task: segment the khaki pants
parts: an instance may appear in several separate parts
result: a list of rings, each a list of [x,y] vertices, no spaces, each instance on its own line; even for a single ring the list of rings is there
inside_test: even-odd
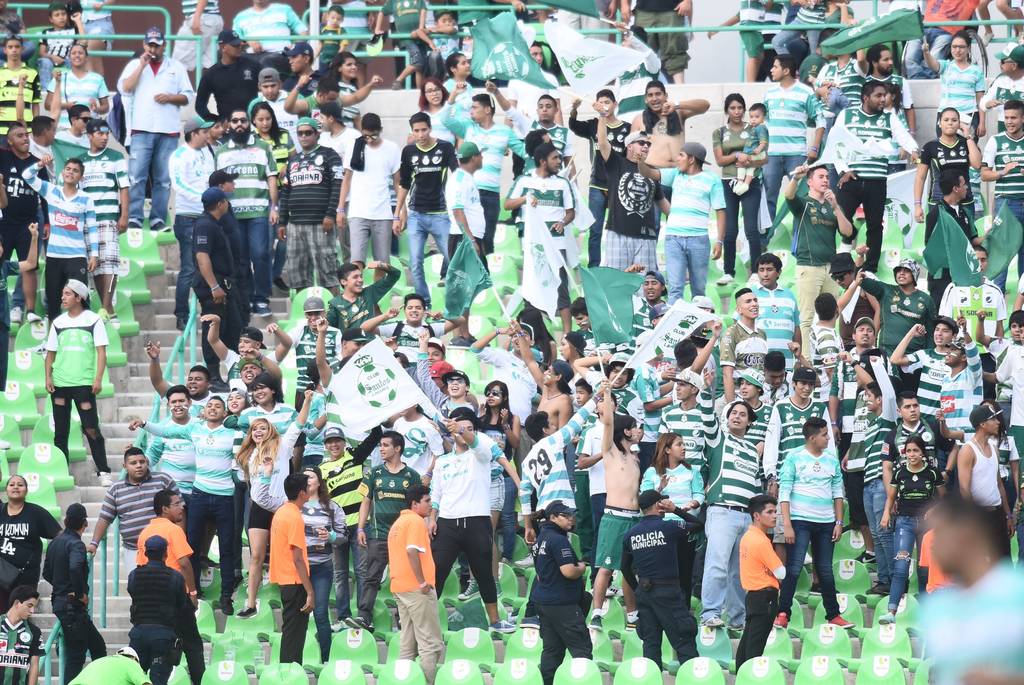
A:
[[[419,655],[421,667],[428,683],[433,683],[438,663],[444,648],[438,612],[438,600],[435,592],[424,594],[418,591],[394,593],[401,627],[400,648],[399,659],[414,659]]]
[[[810,359],[810,331],[814,321],[815,313],[814,303],[817,296],[823,293],[831,293],[838,298],[841,293],[839,286],[832,280],[828,270],[828,266],[803,266],[797,265],[795,273],[795,294],[799,309],[802,346],[801,350],[806,359]]]

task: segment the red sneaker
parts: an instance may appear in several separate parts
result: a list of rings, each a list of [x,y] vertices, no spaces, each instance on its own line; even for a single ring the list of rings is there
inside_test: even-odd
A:
[[[777,616],[774,621],[774,626],[784,629],[788,627],[789,617],[784,612],[780,612]]]
[[[841,616],[837,616],[827,622],[828,623],[842,629],[847,630],[854,628],[854,624],[848,621]]]

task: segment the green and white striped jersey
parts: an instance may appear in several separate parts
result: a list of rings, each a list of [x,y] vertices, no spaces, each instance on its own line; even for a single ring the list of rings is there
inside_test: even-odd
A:
[[[682,437],[685,448],[685,459],[693,466],[700,465],[701,470],[705,471],[707,467],[706,452],[706,437],[714,433],[717,423],[714,413],[714,398],[706,389],[698,393],[696,406],[690,409],[684,409],[677,401],[662,410],[659,433],[672,432]]]
[[[917,150],[917,146],[899,117],[893,112],[882,111],[875,114],[869,114],[859,107],[849,107],[841,112],[835,125],[844,128],[855,137],[866,143],[874,141],[892,147],[893,140],[909,151]],[[885,179],[888,174],[888,155],[883,154],[850,162],[847,166],[861,178]]]
[[[302,324],[289,332],[293,341],[293,348],[297,373],[295,389],[304,391],[309,383],[307,371],[310,364],[315,365],[315,360],[317,333],[306,325]],[[341,357],[341,331],[336,328],[328,326],[325,336],[325,352],[327,360],[334,360]]]
[[[941,392],[943,383],[949,376],[949,367],[945,362],[945,355],[932,349],[919,350],[906,356],[912,362],[901,367],[904,372],[911,373],[921,370],[917,394],[922,415],[935,416],[939,413]]]
[[[268,216],[270,203],[268,182],[276,183],[277,167],[271,147],[263,141],[251,136],[247,144],[240,146],[230,139],[215,150],[215,168],[238,174],[230,201],[232,209],[237,219],[262,218]],[[274,177],[274,181],[269,181],[270,177]]]
[[[116,222],[121,214],[120,190],[128,188],[129,184],[127,159],[123,153],[107,147],[95,154],[90,152],[83,156],[84,173],[79,187],[93,200],[96,213],[97,223]]]
[[[717,504],[742,507],[746,507],[752,497],[762,492],[763,474],[758,453],[755,445],[744,438],[737,437],[717,425],[714,431],[707,439],[707,453],[709,475],[706,490],[706,500],[709,505]]]
[[[792,396],[784,399],[775,404],[769,418],[763,453],[764,461],[764,471],[767,476],[775,476],[789,454],[804,447],[803,427],[809,418],[818,417],[829,421],[826,403],[814,400],[812,394],[812,398],[805,407],[798,406]],[[830,433],[830,448],[834,449],[831,430]]]
[[[769,148],[768,152],[769,156],[804,156],[807,151],[807,127],[824,128],[824,119],[821,104],[810,87],[800,82],[796,82],[787,89],[778,84],[772,85],[766,93],[764,103],[768,111]]]
[[[1024,132],[1017,139],[1011,138],[1007,133],[1003,132],[990,137],[984,148],[982,162],[983,166],[998,171],[1002,170],[1008,163],[1015,162],[1021,164],[1005,175],[997,179],[995,183],[995,196],[1000,197],[1024,197]]]
[[[856,59],[850,58],[844,66],[840,66],[837,60],[829,61],[819,73],[816,83],[819,87],[827,83],[834,83],[851,101],[856,102],[860,100],[861,88],[866,79],[858,68]]]
[[[208,422],[199,420],[183,426],[176,424],[160,424],[146,423],[145,428],[148,432],[166,438],[190,439],[195,449],[196,469],[193,489],[204,493],[221,496],[231,496],[234,492],[234,483],[232,475],[235,465],[234,452],[235,438],[239,432],[222,424],[210,429]]]

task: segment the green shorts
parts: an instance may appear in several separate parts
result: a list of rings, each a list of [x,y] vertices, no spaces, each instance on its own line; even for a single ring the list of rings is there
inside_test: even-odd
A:
[[[747,55],[752,58],[762,57],[764,53],[765,36],[759,31],[739,31],[742,44]],[[746,25],[757,25],[755,24],[743,24]]]
[[[621,570],[621,562],[623,543],[626,532],[636,524],[641,518],[640,512],[632,513],[619,510],[606,509],[601,519],[597,537],[597,542],[594,557],[596,567],[612,570]]]

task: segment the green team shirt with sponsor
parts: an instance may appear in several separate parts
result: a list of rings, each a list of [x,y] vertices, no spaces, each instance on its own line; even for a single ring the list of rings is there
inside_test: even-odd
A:
[[[92,199],[95,206],[97,223],[116,222],[121,214],[120,190],[128,188],[129,184],[127,159],[123,153],[107,147],[98,153],[87,153],[82,160],[84,164],[84,173],[79,187]]]
[[[270,144],[251,136],[249,141],[244,145],[237,145],[232,139],[217,148],[215,152],[215,169],[238,174],[230,201],[232,209],[237,219],[247,219],[267,217],[270,206],[269,183],[276,183],[277,166]]]
[[[773,405],[762,401],[761,406],[754,410],[754,418],[748,428],[745,438],[750,442],[756,445],[765,441],[768,424],[773,409]],[[723,412],[723,420],[728,411],[728,406]]]
[[[295,386],[296,390],[304,390],[309,383],[307,370],[310,364],[315,364],[317,332],[303,324],[300,328],[293,329],[290,333],[292,339],[297,373]],[[325,335],[325,355],[328,360],[334,360],[341,357],[341,331],[328,325]]]
[[[862,85],[865,81],[865,77],[860,73],[856,60],[851,58],[844,66],[840,66],[837,60],[828,62],[819,73],[816,83],[819,87],[827,83],[832,83],[842,91],[853,102],[859,102]]]
[[[906,356],[911,362],[901,368],[906,372],[912,373],[921,370],[917,394],[922,415],[935,416],[939,413],[941,403],[940,399],[943,382],[949,375],[949,368],[945,362],[945,354],[938,352],[933,348],[919,350]]]
[[[39,657],[44,655],[40,629],[28,621],[22,621],[16,624],[12,625],[5,614],[0,621],[0,677],[0,685],[24,685],[28,680],[28,674],[32,664],[33,657]]]
[[[740,438],[718,428],[707,440],[707,453],[709,478],[706,490],[706,500],[709,505],[717,504],[744,507],[748,505],[750,498],[762,492],[763,474],[761,468],[761,461],[755,445],[744,438]]]
[[[696,406],[690,409],[684,409],[676,402],[662,409],[659,433],[671,432],[682,437],[685,449],[685,457],[690,465],[701,469],[702,475],[706,475],[707,464],[706,457],[706,437],[714,432],[717,423],[714,413],[714,398],[706,389],[698,393]]]
[[[883,111],[876,114],[869,114],[859,107],[849,107],[840,114],[838,122],[858,139],[867,143],[874,141],[889,141],[893,139],[892,130],[894,117],[893,113]],[[888,160],[886,156],[876,156],[849,162],[849,167],[861,178],[886,178],[888,174]]]
[[[385,464],[380,464],[364,475],[359,491],[362,496],[368,498],[372,505],[366,533],[368,538],[377,540],[386,539],[389,531],[402,510],[406,508],[405,501],[405,493],[411,486],[421,484],[421,477],[416,471],[405,465],[396,473],[392,473]]]
[[[881,321],[881,334],[879,338],[879,346],[890,355],[912,327],[917,324],[922,324],[928,332],[926,336],[912,338],[907,351],[912,352],[923,349],[931,335],[936,314],[936,306],[929,293],[916,289],[907,294],[897,286],[880,282],[872,278],[865,278],[861,286],[864,291],[876,298],[880,305]]]
[[[108,339],[104,323],[95,312],[85,310],[73,318],[66,312],[57,317],[51,325],[45,347],[46,351],[55,353],[52,371],[54,387],[92,386],[96,373],[96,348],[108,346]]]
[[[1017,139],[1011,138],[1005,131],[991,137],[986,144],[983,153],[983,167],[987,167],[993,170],[1000,171],[1009,163],[1021,164],[995,181],[995,196],[1000,197],[1012,197],[1017,198],[1024,197],[1024,133]]]

